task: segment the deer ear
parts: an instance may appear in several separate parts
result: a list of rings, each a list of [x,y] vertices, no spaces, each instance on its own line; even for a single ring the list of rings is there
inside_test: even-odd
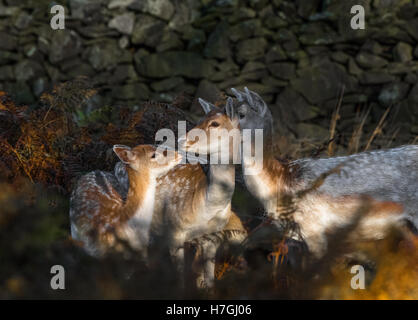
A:
[[[216,106],[204,100],[205,99],[198,98],[198,100],[201,105],[203,109],[206,114],[213,110],[216,110],[217,108]]]
[[[231,88],[231,92],[234,94],[238,101],[243,102],[244,100],[244,93],[239,91],[239,90],[234,89],[236,88]]]
[[[130,147],[123,145],[114,145],[113,148],[113,150],[122,162],[126,164],[130,164],[135,158],[135,157]]]
[[[226,111],[226,113],[230,119],[234,119],[235,117],[235,113],[234,109],[233,100],[230,96],[229,98],[228,96],[225,109]]]
[[[262,118],[265,114],[267,110],[267,105],[264,100],[263,100],[259,94],[253,91],[248,90],[248,89],[246,86],[245,88],[248,104],[249,102],[250,106],[254,106]]]

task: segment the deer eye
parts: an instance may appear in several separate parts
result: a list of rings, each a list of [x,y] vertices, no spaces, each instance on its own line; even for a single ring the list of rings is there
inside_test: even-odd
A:
[[[163,153],[164,157],[168,156],[167,155],[167,150],[164,150]]]
[[[151,157],[152,159],[156,158],[156,153],[154,152]]]
[[[210,125],[210,127],[219,127],[219,123],[215,121],[213,121]]]

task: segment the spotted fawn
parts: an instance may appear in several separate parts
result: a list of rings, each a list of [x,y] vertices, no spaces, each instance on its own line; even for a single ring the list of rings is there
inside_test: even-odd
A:
[[[129,184],[128,188],[120,184],[118,180],[118,174],[121,166],[116,167],[115,174],[99,171],[90,172],[79,179],[70,199],[70,210],[71,232],[73,238],[82,242],[86,251],[93,256],[102,256],[112,249],[119,250],[123,248],[122,241],[126,243],[133,249],[141,251],[145,258],[149,237],[149,231],[154,210],[155,194],[158,177],[166,173],[180,163],[182,157],[176,153],[169,156],[166,151],[162,153],[153,146],[143,145],[132,148],[121,145],[114,145],[113,150],[125,166],[129,179]]]

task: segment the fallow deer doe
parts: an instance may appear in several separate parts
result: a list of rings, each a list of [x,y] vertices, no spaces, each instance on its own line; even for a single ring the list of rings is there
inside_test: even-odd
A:
[[[351,235],[351,239],[360,240],[370,240],[383,238],[389,228],[407,221],[417,228],[418,224],[418,145],[409,145],[387,150],[379,150],[361,153],[348,156],[315,159],[307,158],[286,163],[277,160],[271,152],[273,120],[268,106],[258,94],[245,88],[245,92],[231,89],[238,101],[237,111],[241,129],[264,129],[264,159],[261,173],[257,175],[246,175],[246,171],[252,168],[253,164],[243,156],[243,172],[246,185],[249,191],[262,202],[270,218],[280,220],[280,201],[286,197],[298,199],[294,205],[293,219],[300,228],[300,234],[308,246],[310,252],[316,257],[321,257],[327,250],[327,234],[348,226],[356,220],[356,212],[360,212],[363,206],[367,207],[367,211],[359,220]],[[321,179],[316,189],[310,187]],[[311,188],[310,192],[302,192]]]
[[[158,180],[156,199],[156,206],[151,229],[157,234],[162,231],[166,232],[165,236],[170,252],[181,275],[184,275],[184,243],[209,234],[227,229],[236,228],[244,230],[239,220],[231,210],[231,200],[235,186],[235,167],[232,163],[233,151],[231,148],[228,152],[228,164],[210,164],[207,177],[199,164],[184,164],[180,165]],[[188,152],[193,152],[212,156],[218,154],[221,146],[219,139],[203,141],[193,139],[192,135],[200,130],[210,137],[212,132],[215,136],[223,130],[240,144],[240,134],[238,120],[235,115],[232,98],[229,98],[224,111],[200,99],[200,102],[206,111],[206,117],[194,128],[187,133],[185,137],[179,139],[182,149]],[[213,284],[214,276],[214,256],[217,246],[211,246],[210,257],[205,267],[205,274],[201,279],[204,283],[199,285],[209,287]]]
[[[124,241],[133,249],[140,251],[146,257],[151,222],[154,209],[156,182],[157,177],[165,173],[181,162],[181,156],[176,153],[171,157],[167,157],[167,151],[161,152],[152,146],[142,145],[132,148],[121,145],[116,145],[112,148],[121,161],[125,164],[129,179],[129,187],[127,192],[112,173],[97,171],[91,172],[81,177],[71,195],[70,204],[71,235],[74,239],[82,242],[86,251],[93,256],[104,256],[110,249],[123,250],[120,240]]]

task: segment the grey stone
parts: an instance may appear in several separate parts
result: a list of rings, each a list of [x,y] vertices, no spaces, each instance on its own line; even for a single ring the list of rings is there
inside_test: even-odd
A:
[[[135,55],[136,68],[139,74],[147,77],[156,78],[161,78],[175,76],[184,76],[190,78],[197,78],[210,77],[214,70],[213,64],[209,61],[204,59],[199,55],[191,52],[173,51],[147,55],[142,57]]]
[[[39,52],[35,44],[26,44],[28,45],[24,46],[24,50],[23,50],[26,57],[30,58],[34,56]]]
[[[416,83],[411,90],[409,94],[409,95],[408,99],[416,105],[417,103],[418,105],[418,83]]]
[[[174,89],[184,83],[184,82],[183,78],[179,77],[172,77],[174,78],[170,78],[162,80],[157,82],[153,82],[151,85],[151,88],[155,91],[159,92],[164,91],[168,91]]]
[[[299,51],[300,47],[299,41],[296,38],[291,40],[283,42],[282,46],[286,52],[289,57],[293,59],[293,56],[295,52]]]
[[[27,83],[19,81],[18,82],[7,85],[6,90],[8,92],[12,92],[14,93],[13,97],[16,103],[19,104],[29,104],[34,103],[35,99],[30,88]]]
[[[406,28],[409,24],[402,28],[392,23],[388,23],[384,26],[380,28],[376,28],[373,37],[382,43],[393,44],[397,43],[399,41],[408,42],[412,42],[413,38],[409,35],[407,31],[405,31]]]
[[[153,15],[160,18],[164,20],[169,20],[173,15],[175,11],[175,8],[172,3],[168,0],[134,0],[129,6],[130,9],[136,10]]]
[[[220,23],[215,29],[209,36],[206,46],[204,50],[204,55],[209,58],[216,58],[225,59],[231,55],[229,43],[228,32],[228,25],[225,23]]]
[[[97,73],[96,72],[93,67],[86,63],[79,63],[79,60],[77,64],[77,65],[67,71],[67,75],[72,79],[79,76],[84,76],[91,77],[95,75]]]
[[[319,142],[321,142],[325,141],[329,139],[329,131],[320,125],[308,123],[300,123],[296,125],[296,130],[298,138],[303,139],[311,140]]]
[[[119,46],[121,49],[125,49],[129,46],[130,42],[128,37],[126,36],[124,36],[120,38],[118,42]]]
[[[332,52],[331,57],[332,59],[337,62],[343,64],[347,63],[349,61],[350,57],[349,55],[341,51],[337,51],[333,53]]]
[[[190,25],[189,27],[185,28],[185,29],[182,34],[182,38],[185,40],[188,40],[188,44],[187,46],[188,50],[192,50],[201,51],[203,47],[206,43],[206,36],[204,31],[199,29],[192,28]]]
[[[353,58],[350,57],[348,63],[348,69],[349,73],[355,76],[362,74],[363,70],[359,67],[358,66]]]
[[[267,95],[271,94],[276,93],[278,92],[278,88],[270,84],[255,83],[247,82],[244,84],[252,91],[256,92],[260,95],[264,97]],[[244,90],[243,86],[237,86],[236,88],[239,90]]]
[[[416,18],[412,20],[409,20],[405,27],[409,34],[417,41],[418,41],[418,18]]]
[[[67,79],[66,75],[62,74],[59,70],[59,69],[49,64],[46,64],[45,67],[47,73],[52,82],[56,82],[63,81],[67,80]]]
[[[182,50],[184,46],[183,47],[183,43],[180,38],[176,33],[171,31],[165,30],[159,44],[158,45],[156,49],[158,53],[159,52],[171,50]]]
[[[396,83],[391,83],[384,86],[381,91],[378,97],[379,102],[384,105],[387,106],[394,104],[402,100],[407,94],[409,89],[409,85],[405,83],[401,82],[394,82]]]
[[[118,65],[115,69],[113,73],[111,78],[109,80],[110,83],[121,83],[126,81],[130,82],[135,81],[133,82],[138,82],[139,78],[133,66],[129,64],[125,64],[127,65]]]
[[[33,17],[26,12],[24,11],[22,11],[16,18],[15,22],[14,24],[16,28],[21,29],[21,30],[29,27],[33,19]]]
[[[340,91],[343,84],[345,87],[345,92],[348,93],[356,89],[357,85],[356,79],[348,75],[343,67],[326,59],[317,61],[310,66],[298,71],[299,78],[293,79],[291,80],[291,84],[294,89],[300,93],[313,105],[317,105],[325,101],[336,97]]]
[[[88,0],[90,1],[82,0],[73,0],[69,2],[71,11],[71,17],[74,19],[82,20],[87,23],[98,22],[103,20],[103,16],[101,12],[102,0]]]
[[[121,86],[117,86],[112,89],[113,95],[118,97],[123,100],[138,100],[136,101],[144,100],[148,99],[150,94],[148,87],[145,84],[141,83],[132,83],[124,85]]]
[[[295,4],[297,8],[297,13],[304,18],[309,18],[309,16],[316,12],[319,5],[320,5],[321,1],[322,0],[313,0],[309,1],[303,0],[295,0]]]
[[[181,28],[192,24],[202,16],[202,10],[200,1],[188,0],[181,1],[175,0],[175,13],[172,17],[169,22],[169,28],[177,31]]]
[[[273,76],[281,79],[288,80],[295,78],[296,74],[295,69],[296,71],[295,66],[293,63],[283,62],[279,62],[279,63],[268,64],[268,69]]]
[[[119,34],[116,30],[110,29],[104,24],[96,24],[92,25],[82,25],[81,27],[77,28],[78,33],[83,36],[83,37],[96,39],[97,38],[111,37],[115,37],[119,36]]]
[[[235,24],[240,21],[245,20],[251,19],[256,17],[256,12],[253,10],[249,8],[244,7],[240,7],[235,9],[230,17],[228,17],[228,22],[232,24]]]
[[[20,10],[21,9],[17,6],[6,6],[0,5],[0,17],[8,17],[16,15]]]
[[[79,54],[81,50],[82,45],[81,40],[77,33],[72,30],[66,29],[54,31],[52,36],[51,43],[49,50],[49,58],[50,62],[54,64],[62,61],[66,59],[71,58]]]
[[[383,53],[384,49],[383,48],[377,41],[371,40],[367,40],[361,48],[362,51],[366,51],[370,53],[375,55],[379,55]]]
[[[255,71],[243,73],[241,73],[241,78],[246,81],[259,81],[264,78],[268,76],[269,74],[267,70],[255,70]],[[266,85],[264,82],[263,85]],[[267,85],[269,85],[268,83]]]
[[[42,95],[46,90],[47,88],[48,82],[47,78],[43,77],[39,78],[37,78],[33,83],[32,87],[33,89],[33,93],[38,97]]]
[[[130,53],[124,50],[120,50],[117,40],[106,40],[106,41],[98,43],[94,45],[88,49],[88,60],[95,70],[103,70],[115,67],[118,63],[131,62]]]
[[[7,65],[5,66],[0,66],[0,79],[1,81],[8,80],[13,80],[15,76],[14,71],[14,70],[13,66]]]
[[[270,29],[278,29],[284,27],[285,27],[288,25],[287,21],[278,16],[269,16],[268,18],[267,16],[264,22],[265,26]]]
[[[129,35],[132,34],[135,21],[135,14],[133,13],[128,12],[117,16],[113,18],[113,19],[109,21],[108,27],[111,28],[115,29],[120,32],[120,33]]]
[[[288,87],[279,94],[276,101],[276,105],[279,112],[278,116],[282,118],[283,122],[288,122],[294,124],[298,122],[312,119],[318,116],[318,110],[314,107],[309,104],[299,93],[292,89]]]
[[[328,49],[326,46],[309,46],[306,48],[306,52],[310,55],[313,56],[327,53]]]
[[[322,32],[320,33],[308,34],[304,34],[299,37],[301,43],[305,45],[328,45],[340,42],[341,40],[339,35],[333,32]]]
[[[0,50],[4,50],[11,51],[17,49],[17,42],[16,38],[12,36],[5,32],[0,32]]]
[[[394,60],[398,62],[407,62],[411,60],[412,60],[412,52],[413,48],[408,44],[403,42],[399,42],[395,47],[393,50],[393,52]]]
[[[242,69],[242,73],[245,73],[257,71],[266,69],[266,67],[264,63],[256,61],[250,61],[246,63]]]
[[[268,43],[267,43],[266,39],[262,38],[252,38],[254,39],[249,39],[241,41],[237,45],[236,51],[236,55],[238,62],[241,62],[250,60],[254,60],[262,57],[264,54]]]
[[[27,81],[39,76],[39,75],[43,74],[43,69],[41,65],[34,61],[30,60],[23,60],[16,65],[15,69],[16,79],[23,82]]]
[[[394,81],[395,78],[391,75],[386,72],[382,71],[370,71],[368,72],[364,72],[360,75],[359,80],[360,84],[371,85],[383,84],[388,83]]]
[[[360,52],[356,57],[356,61],[361,67],[368,68],[380,68],[386,66],[389,62],[383,58],[380,57],[366,52]]]
[[[150,47],[156,47],[160,41],[163,35],[166,24],[160,20],[146,15],[140,15],[137,17],[137,21],[134,27],[132,34],[132,40],[131,38],[133,44],[144,44]]]
[[[239,23],[229,28],[228,34],[230,39],[235,42],[248,38],[262,36],[263,34],[263,30],[261,22],[259,19],[251,19]]]
[[[396,62],[390,63],[387,67],[389,74],[399,75],[400,74],[406,74],[410,72],[413,72],[418,70],[418,62],[416,61],[409,61],[407,62]]]
[[[123,8],[129,7],[128,6],[133,3],[134,0],[111,0],[108,5],[109,10],[110,9]]]
[[[212,81],[222,81],[238,74],[240,69],[234,62],[232,59],[227,59],[229,60],[223,61],[215,65],[217,71],[212,74],[208,77],[206,78]]]
[[[271,76],[267,76],[262,78],[262,84],[275,87],[285,87],[289,84],[288,83],[287,81],[280,80],[275,78]]]
[[[272,62],[279,61],[283,61],[287,59],[287,56],[283,49],[282,49],[280,45],[273,45],[270,49],[265,56],[265,62],[268,64]]]
[[[409,73],[405,76],[404,81],[410,84],[414,84],[418,83],[418,74],[411,72]]]

